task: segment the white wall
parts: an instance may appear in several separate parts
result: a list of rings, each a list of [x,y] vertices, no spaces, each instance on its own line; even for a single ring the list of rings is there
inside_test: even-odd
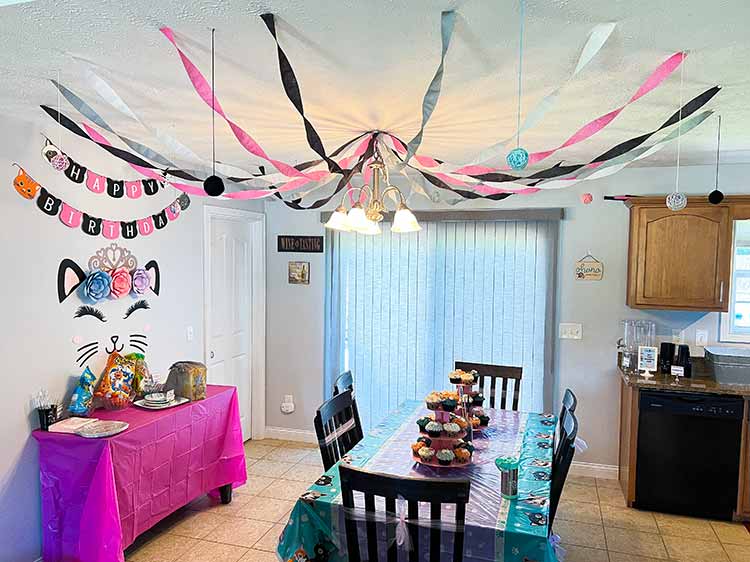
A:
[[[203,360],[203,291],[202,272],[203,200],[194,196],[191,206],[175,222],[148,237],[117,241],[132,251],[142,265],[154,258],[161,268],[161,290],[159,296],[148,297],[153,309],[136,312],[127,322],[121,319],[125,301],[109,301],[100,306],[109,319],[106,325],[91,317],[74,319],[72,314],[81,303],[74,294],[60,305],[55,284],[60,260],[70,257],[85,269],[88,258],[109,241],[63,226],[57,218],[44,215],[33,202],[22,199],[11,186],[16,170],[10,163],[18,162],[40,183],[77,208],[108,218],[134,218],[158,212],[178,195],[171,187],[152,197],[144,196],[137,200],[113,200],[105,194],[95,195],[52,169],[40,155],[44,133],[57,140],[59,130],[53,125],[41,127],[1,116],[0,121],[0,170],[4,170],[4,185],[0,192],[0,217],[2,241],[0,288],[4,297],[0,338],[3,362],[0,445],[0,558],[4,562],[30,562],[40,555],[41,528],[37,447],[29,432],[39,425],[30,399],[42,386],[58,397],[69,394],[80,372],[75,363],[77,346],[71,338],[80,334],[85,340],[107,341],[112,334],[126,334],[130,328],[151,325],[148,361],[152,370],[165,373],[172,362],[185,359]],[[94,145],[69,134],[62,137],[62,147],[79,162],[111,177],[138,178],[136,172]],[[106,357],[102,351],[90,363],[95,373]],[[196,335],[191,343],[186,340],[186,327],[192,326]],[[247,206],[262,210],[259,203]]]
[[[570,386],[578,395],[581,433],[591,448],[575,460],[612,465],[617,463],[619,384],[615,367],[617,339],[621,336],[619,321],[626,318],[649,318],[656,321],[658,336],[671,338],[672,329],[685,329],[688,342],[693,340],[696,327],[708,329],[710,341],[715,342],[718,335],[718,314],[632,310],[625,306],[629,212],[622,203],[602,201],[604,194],[665,194],[674,187],[675,170],[671,168],[641,168],[626,170],[614,176],[580,184],[570,189],[513,197],[498,203],[476,202],[459,205],[460,209],[479,207],[506,208],[535,207],[565,207],[566,219],[561,223],[557,291],[556,322],[579,322],[583,324],[583,340],[556,340],[556,411],[562,390]],[[319,211],[291,211],[276,201],[266,203],[269,228],[268,249],[269,271],[268,315],[269,386],[268,403],[269,418],[274,425],[311,431],[314,411],[321,399],[323,365],[321,352],[323,327],[322,274],[323,257],[311,258],[314,283],[307,292],[310,302],[299,300],[299,287],[284,284],[284,266],[288,256],[276,253],[276,239],[270,232],[321,235],[324,230],[319,221]],[[714,170],[709,166],[684,168],[681,172],[681,189],[685,192],[704,195],[713,188]],[[604,262],[604,279],[600,281],[575,281],[573,273],[573,264],[588,252]],[[723,191],[728,194],[750,192],[746,184],[750,165],[724,166],[721,172]],[[276,415],[282,394],[295,394],[299,415],[288,416]],[[578,197],[587,190],[595,195],[595,202],[584,206]],[[422,198],[414,197],[414,207],[426,208]]]

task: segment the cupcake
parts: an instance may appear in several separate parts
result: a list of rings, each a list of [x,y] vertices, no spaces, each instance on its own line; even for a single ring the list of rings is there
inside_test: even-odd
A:
[[[432,421],[426,425],[426,431],[430,437],[436,438],[441,436],[443,429],[443,425],[438,422]]]
[[[484,397],[482,393],[481,392],[477,392],[472,398],[473,404],[477,406],[482,406],[482,405],[484,401]]]
[[[455,457],[455,455],[452,450],[446,449],[442,449],[437,452],[436,456],[440,465],[447,466],[451,464]]]
[[[470,385],[474,383],[474,375],[470,373],[462,373],[460,382],[464,385]]]
[[[423,447],[419,449],[418,455],[423,462],[428,462],[432,461],[435,455],[435,450],[431,448],[427,447]]]
[[[425,427],[433,420],[426,416],[425,417],[419,418],[416,422],[420,430],[421,431],[425,431]]]
[[[453,384],[460,384],[462,381],[462,375],[465,373],[461,370],[459,369],[449,373],[449,381]]]
[[[455,437],[460,434],[462,430],[458,424],[454,423],[447,423],[443,425],[443,429],[446,433],[448,437]]]
[[[424,436],[420,436],[417,440],[417,442],[419,442],[424,443],[427,447],[431,446],[432,442],[432,440],[428,437]]]
[[[420,449],[427,446],[425,443],[421,442],[417,442],[412,444],[411,447],[414,455],[418,454]]]
[[[482,426],[487,426],[489,422],[490,418],[486,414],[482,414],[477,416],[479,420],[479,425]]]
[[[474,429],[478,428],[480,424],[480,421],[478,417],[474,416],[472,416],[471,419],[471,424]]]
[[[473,407],[472,410],[472,415],[479,416],[484,415],[485,413],[484,409],[481,407]]]
[[[428,394],[425,400],[427,405],[428,409],[432,410],[436,410],[440,408],[441,400],[440,395],[436,392],[432,392]]]
[[[473,378],[473,382],[476,383],[479,379],[479,375],[477,371],[476,370],[472,370],[469,374],[471,374]]]
[[[456,449],[454,452],[455,458],[458,463],[463,464],[469,462],[471,455],[468,450],[464,449]]]
[[[463,449],[469,452],[469,454],[473,454],[475,447],[471,442],[467,442],[460,438],[454,445],[454,451],[459,449]]]
[[[457,400],[456,400],[452,398],[444,398],[441,403],[442,409],[445,411],[450,412],[454,411],[457,405]]]
[[[454,416],[451,418],[451,422],[454,423],[459,426],[462,430],[466,430],[468,427],[468,423],[465,418],[464,418],[460,416]]]

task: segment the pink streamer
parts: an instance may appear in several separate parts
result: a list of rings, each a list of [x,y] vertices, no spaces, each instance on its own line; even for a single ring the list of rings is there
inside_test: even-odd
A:
[[[227,117],[208,82],[197,67],[177,45],[172,29],[168,27],[162,27],[160,30],[175,48],[179,55],[190,80],[201,99],[227,122],[238,141],[250,153],[271,163],[284,175],[290,177],[307,177],[307,175],[290,165],[280,161],[270,158],[258,143],[242,128]]]

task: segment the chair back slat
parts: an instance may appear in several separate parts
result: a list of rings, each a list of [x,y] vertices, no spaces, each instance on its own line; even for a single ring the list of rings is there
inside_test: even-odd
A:
[[[553,522],[563,489],[575,452],[575,441],[578,429],[578,421],[574,413],[566,410],[561,427],[560,452],[553,458],[550,498],[550,506],[548,520],[548,527],[551,532]]]
[[[577,407],[578,401],[576,395],[568,387],[565,391],[562,402],[562,406],[571,412],[575,413]]]
[[[334,383],[333,394],[334,396],[339,394],[347,390],[353,390],[353,377],[352,372],[349,370],[338,376]]]
[[[363,437],[363,431],[351,390],[347,390],[326,402],[317,410],[314,422],[317,437],[325,470],[329,469],[358,443]]]
[[[345,524],[348,556],[350,561],[361,562],[360,544],[356,521],[363,517],[356,515],[354,491],[364,495],[366,539],[366,549],[369,562],[379,560],[375,515],[376,496],[384,498],[386,520],[387,562],[398,562],[398,546],[395,539],[397,514],[396,499],[402,497],[407,503],[407,526],[411,543],[408,556],[409,562],[418,562],[423,554],[419,547],[419,502],[430,503],[430,520],[422,526],[429,527],[429,541],[430,549],[428,558],[429,562],[440,562],[442,504],[455,504],[454,562],[463,562],[465,507],[469,500],[470,482],[466,480],[439,478],[408,478],[370,472],[341,463],[339,467],[343,503],[345,510]]]
[[[480,389],[487,395],[486,384],[487,380],[490,380],[489,399],[489,408],[496,408],[496,382],[499,378],[502,381],[500,401],[499,402],[501,409],[505,409],[511,404],[514,411],[518,411],[523,367],[484,364],[471,362],[455,361],[454,368],[469,372],[473,370],[479,374],[478,380]],[[515,381],[510,389],[508,382],[511,380]]]

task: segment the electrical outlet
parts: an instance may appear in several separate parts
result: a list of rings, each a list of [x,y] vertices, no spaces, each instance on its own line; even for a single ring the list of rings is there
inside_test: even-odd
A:
[[[188,326],[187,328],[186,326],[186,340],[189,342],[193,341],[194,337],[194,330],[192,326]]]
[[[695,345],[701,347],[705,347],[708,343],[708,330],[696,330],[695,337]]]
[[[575,339],[579,340],[582,339],[582,324],[578,323],[559,323],[559,339]]]
[[[293,395],[284,395],[283,400],[280,406],[281,412],[285,414],[292,414],[295,410],[295,405],[293,401]]]

